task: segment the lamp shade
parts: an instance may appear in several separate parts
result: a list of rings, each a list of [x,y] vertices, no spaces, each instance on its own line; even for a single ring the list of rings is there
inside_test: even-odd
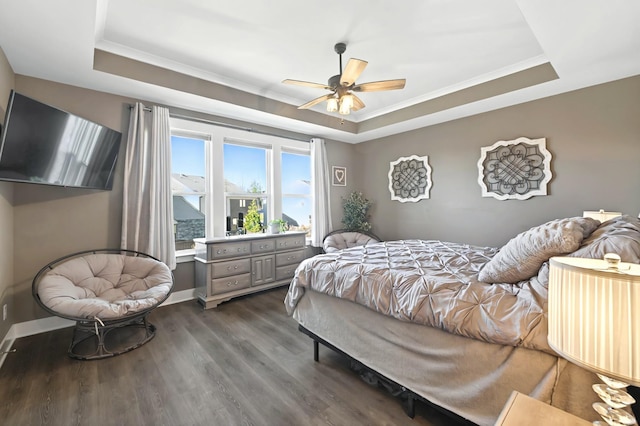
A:
[[[601,221],[599,222],[604,222],[614,218],[622,215],[622,212],[616,212],[604,211],[602,208],[598,211],[583,211],[583,217],[587,217],[595,219]]]
[[[567,257],[552,257],[550,261],[548,305],[548,342],[556,352],[570,361],[589,370],[636,386],[640,385],[640,264],[619,263],[616,267],[604,260]]]

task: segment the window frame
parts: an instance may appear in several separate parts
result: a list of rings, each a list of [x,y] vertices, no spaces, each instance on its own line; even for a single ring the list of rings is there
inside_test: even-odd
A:
[[[226,199],[223,164],[224,160],[224,143],[267,149],[267,186],[265,194],[259,194],[263,198],[267,198],[267,217],[272,219],[282,217],[281,152],[286,152],[311,156],[311,146],[310,141],[304,141],[228,127],[202,121],[171,117],[171,135],[202,139],[205,143],[205,190],[204,194],[205,234],[207,239],[226,236]],[[313,206],[314,199],[311,193],[308,197]],[[314,178],[312,170],[312,182]]]

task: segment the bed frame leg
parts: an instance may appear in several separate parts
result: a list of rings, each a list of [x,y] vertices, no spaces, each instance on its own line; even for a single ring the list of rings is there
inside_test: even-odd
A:
[[[319,362],[319,343],[317,340],[313,340],[314,359],[315,362]]]
[[[415,416],[415,401],[414,397],[412,393],[409,393],[407,397],[407,401],[405,409],[405,412],[412,420]]]

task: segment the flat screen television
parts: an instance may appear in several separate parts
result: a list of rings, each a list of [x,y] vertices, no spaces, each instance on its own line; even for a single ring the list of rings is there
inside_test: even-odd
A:
[[[0,180],[81,188],[111,189],[121,140],[121,133],[12,91],[10,95],[0,142]]]

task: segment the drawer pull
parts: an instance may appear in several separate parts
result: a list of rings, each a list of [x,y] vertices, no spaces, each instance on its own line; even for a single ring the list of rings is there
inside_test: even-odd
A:
[[[227,287],[236,286],[240,283],[236,280],[235,282],[229,282],[227,283]]]
[[[227,269],[229,272],[232,268],[231,264],[229,267],[228,265],[226,269]],[[238,269],[238,265],[234,265],[236,266],[233,266],[233,269]]]

